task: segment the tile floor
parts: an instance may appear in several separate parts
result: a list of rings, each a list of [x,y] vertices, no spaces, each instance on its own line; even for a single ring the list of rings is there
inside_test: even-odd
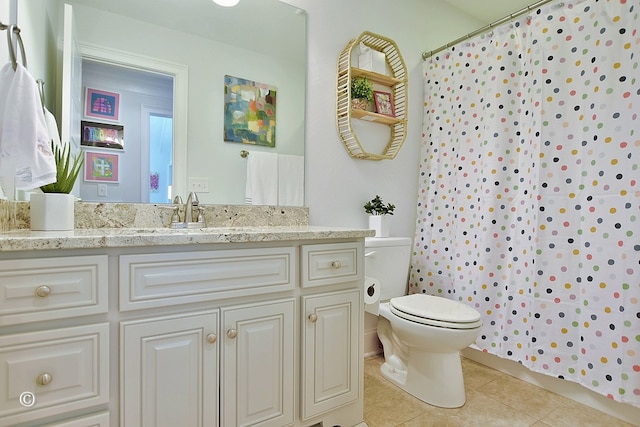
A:
[[[540,427],[585,427],[589,426],[624,427],[632,427],[632,425],[586,406],[470,360],[463,358],[463,368],[467,401],[463,408],[445,409],[431,406],[402,391],[381,376],[379,368],[383,361],[382,355],[365,358],[364,397],[364,409],[365,421],[369,427],[465,427],[469,426],[488,427],[500,426],[511,427],[525,426]]]

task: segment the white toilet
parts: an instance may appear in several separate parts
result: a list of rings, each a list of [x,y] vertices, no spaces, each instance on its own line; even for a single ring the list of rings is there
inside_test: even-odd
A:
[[[423,294],[406,295],[410,258],[411,238],[387,238],[367,238],[365,242],[365,275],[374,279],[380,289],[379,305],[366,305],[364,310],[379,315],[377,330],[378,336],[383,345],[385,361],[381,368],[383,376],[417,398],[432,405],[447,408],[461,407],[466,400],[459,352],[475,341],[482,325],[481,314],[472,308],[461,303],[440,297]]]

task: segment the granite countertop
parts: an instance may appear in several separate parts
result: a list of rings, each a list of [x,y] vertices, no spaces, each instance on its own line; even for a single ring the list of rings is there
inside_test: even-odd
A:
[[[39,232],[28,230],[16,230],[0,233],[0,252],[32,250],[101,248],[155,246],[223,243],[268,242],[280,241],[370,237],[375,235],[375,230],[312,226],[270,226],[248,227],[218,227],[194,229],[140,228],[114,228],[76,229],[72,231],[59,231]]]

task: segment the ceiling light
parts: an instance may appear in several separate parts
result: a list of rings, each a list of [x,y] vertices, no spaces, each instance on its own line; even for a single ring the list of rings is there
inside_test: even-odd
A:
[[[231,7],[237,5],[239,2],[239,0],[213,0],[214,2],[215,3],[221,6],[226,7]]]

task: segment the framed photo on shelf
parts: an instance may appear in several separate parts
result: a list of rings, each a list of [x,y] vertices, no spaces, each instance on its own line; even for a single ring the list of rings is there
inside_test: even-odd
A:
[[[85,95],[85,116],[89,118],[105,119],[108,120],[118,121],[119,115],[120,94],[91,88],[86,88]]]
[[[96,182],[119,183],[119,155],[109,153],[85,151],[85,161],[84,166],[85,170],[84,181],[89,182]]]
[[[390,92],[374,91],[374,98],[376,110],[377,113],[380,114],[392,117],[395,117],[395,113],[392,96]]]
[[[81,121],[81,145],[100,148],[121,149],[120,150],[124,149],[124,127],[121,125]]]

